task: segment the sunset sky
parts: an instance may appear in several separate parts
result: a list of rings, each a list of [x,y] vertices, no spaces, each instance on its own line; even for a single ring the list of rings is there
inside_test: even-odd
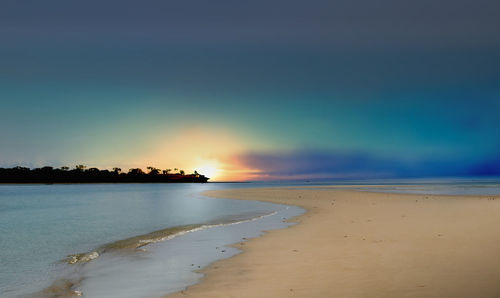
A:
[[[129,1],[19,1],[3,0],[0,7],[0,166],[57,166],[82,164],[103,168],[118,166],[124,169],[151,166],[202,171],[219,181],[246,180],[478,176],[500,176],[500,2],[483,0],[405,1],[398,0],[284,1]]]

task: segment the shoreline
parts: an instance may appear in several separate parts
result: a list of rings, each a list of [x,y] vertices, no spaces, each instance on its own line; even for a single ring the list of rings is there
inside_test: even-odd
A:
[[[65,265],[66,273],[56,280],[47,287],[30,295],[29,297],[65,297],[85,295],[86,291],[81,289],[81,282],[88,277],[75,273],[84,270],[85,266],[90,262],[103,256],[107,257],[120,255],[131,258],[147,251],[151,252],[151,244],[163,245],[168,247],[171,242],[165,243],[166,241],[189,234],[220,228],[224,229],[229,227],[243,225],[277,216],[277,219],[271,219],[271,221],[280,222],[280,217],[286,215],[280,213],[289,213],[290,206],[283,206],[284,208],[272,212],[248,214],[248,215],[233,216],[203,223],[171,227],[132,237],[104,244],[87,252],[71,254],[58,262]],[[272,229],[277,228],[271,224],[268,228]],[[257,234],[265,230],[257,229]],[[215,258],[211,262],[219,260],[221,258]],[[221,247],[231,245],[225,245],[221,242]],[[219,256],[223,259],[227,256]],[[190,283],[183,285],[187,287]],[[250,239],[254,237],[243,239]]]
[[[141,297],[140,293],[133,295],[128,294],[143,288],[144,295],[156,297],[179,290],[198,281],[201,275],[192,273],[193,268],[202,268],[221,257],[229,256],[232,248],[222,252],[216,248],[241,241],[241,237],[257,237],[261,231],[287,226],[280,218],[294,216],[299,208],[250,201],[222,200],[200,196],[203,190],[239,187],[223,185],[136,185],[79,186],[14,186],[5,188],[0,197],[4,210],[1,223],[9,222],[12,228],[5,231],[6,242],[2,251],[2,258],[5,269],[1,274],[0,296],[13,297],[37,293],[51,287],[46,296],[65,296],[57,288],[80,291],[87,297],[99,296],[103,292],[115,288],[115,293],[107,293],[107,297]],[[170,227],[177,229],[187,224],[198,223],[209,226],[259,217],[278,212],[278,214],[250,222],[212,227],[165,241],[160,241],[174,232]],[[52,287],[54,281],[61,280],[77,281],[73,283],[59,283]],[[29,225],[20,215],[30,218]]]
[[[228,259],[217,261],[199,271],[205,274],[201,281],[180,292],[170,294],[165,297],[400,297],[499,297],[500,288],[496,283],[500,278],[500,261],[496,255],[500,242],[495,229],[500,223],[500,195],[429,195],[373,192],[349,189],[360,185],[339,187],[335,186],[239,189],[233,190],[207,191],[201,194],[212,197],[242,200],[252,200],[298,206],[308,211],[304,214],[288,220],[297,224],[285,229],[270,231],[260,237],[232,245],[243,252]]]

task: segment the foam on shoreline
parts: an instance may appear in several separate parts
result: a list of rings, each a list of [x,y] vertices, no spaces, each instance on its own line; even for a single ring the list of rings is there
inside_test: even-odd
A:
[[[103,245],[92,251],[70,255],[61,261],[68,265],[61,274],[62,278],[57,279],[48,287],[39,292],[33,294],[29,297],[62,297],[81,296],[85,293],[81,290],[82,282],[87,278],[84,276],[88,271],[86,265],[97,259],[107,254],[124,256],[131,255],[135,252],[144,252],[144,246],[170,240],[191,233],[216,228],[232,226],[255,221],[276,215],[281,211],[290,209],[286,205],[282,210],[266,213],[253,214],[253,216],[247,215],[234,216],[201,224],[194,224],[167,228],[136,236],[116,241]]]
[[[264,217],[275,215],[277,211],[269,213],[262,214],[246,219],[223,220],[202,224],[195,224],[166,228],[149,233],[128,238],[109,243],[99,247],[95,250],[89,252],[73,254],[66,257],[63,261],[69,264],[83,263],[91,261],[97,258],[101,255],[107,252],[121,250],[131,250],[140,248],[149,244],[172,239],[173,238],[188,233],[210,228],[228,225],[232,225],[257,220]]]

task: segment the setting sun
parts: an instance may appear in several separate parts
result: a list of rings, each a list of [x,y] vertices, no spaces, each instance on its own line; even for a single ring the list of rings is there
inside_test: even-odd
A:
[[[215,179],[219,173],[219,169],[213,164],[206,164],[196,167],[196,169],[199,173],[208,177],[212,179],[211,180]]]

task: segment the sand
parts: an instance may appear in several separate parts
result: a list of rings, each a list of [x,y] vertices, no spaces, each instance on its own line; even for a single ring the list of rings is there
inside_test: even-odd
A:
[[[298,224],[286,229],[272,231],[261,237],[234,245],[244,252],[229,259],[218,261],[203,270],[206,274],[201,282],[169,297],[382,297],[500,297],[500,197],[411,195],[374,193],[324,187],[320,188],[279,188],[212,191],[204,193],[211,197],[264,201],[301,206],[309,211],[294,220]]]

